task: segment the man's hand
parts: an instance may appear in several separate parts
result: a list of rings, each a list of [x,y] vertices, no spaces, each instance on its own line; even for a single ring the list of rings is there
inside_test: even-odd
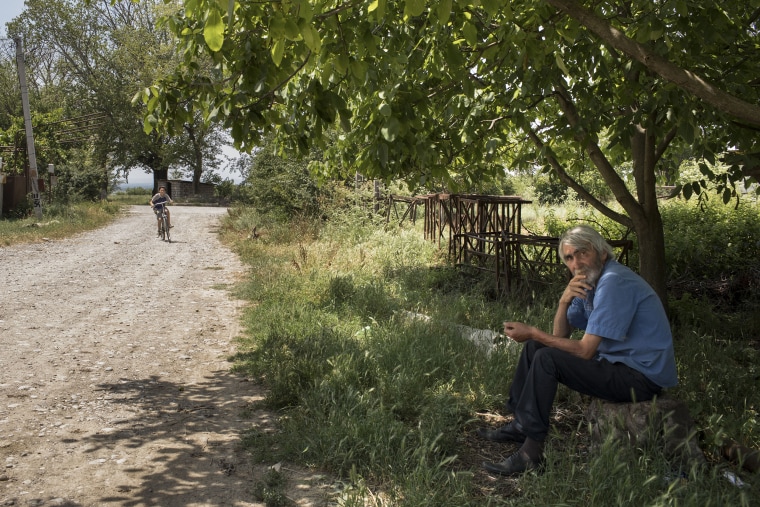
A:
[[[573,298],[578,297],[585,300],[587,296],[587,291],[592,290],[593,286],[585,281],[586,279],[586,275],[576,275],[570,280],[560,299],[560,303],[568,305],[572,302]]]
[[[504,322],[504,334],[509,338],[519,343],[526,341],[533,338],[535,329],[534,327],[520,322]]]

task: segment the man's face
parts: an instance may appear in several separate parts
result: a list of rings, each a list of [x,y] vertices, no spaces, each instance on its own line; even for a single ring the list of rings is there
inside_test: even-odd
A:
[[[159,191],[160,194],[163,195],[165,194],[165,190],[164,188],[160,188]]]
[[[566,244],[563,248],[563,260],[574,276],[584,275],[586,280],[590,285],[595,286],[600,276],[606,257],[602,258],[592,247],[578,248]]]

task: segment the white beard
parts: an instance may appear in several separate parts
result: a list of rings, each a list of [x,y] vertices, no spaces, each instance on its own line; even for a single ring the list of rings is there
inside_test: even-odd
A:
[[[585,275],[586,277],[585,282],[595,287],[600,277],[603,266],[601,259],[598,259],[594,264],[577,270],[573,275]]]

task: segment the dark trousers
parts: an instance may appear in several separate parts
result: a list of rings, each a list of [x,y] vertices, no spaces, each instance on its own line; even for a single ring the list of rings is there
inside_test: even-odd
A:
[[[617,402],[648,401],[661,392],[661,388],[640,372],[621,363],[613,363],[605,359],[583,359],[566,352],[530,340],[525,342],[510,390],[510,396],[506,406],[513,414],[527,436],[540,442],[544,441],[549,429],[550,414],[559,382],[580,393],[596,397],[608,401]]]

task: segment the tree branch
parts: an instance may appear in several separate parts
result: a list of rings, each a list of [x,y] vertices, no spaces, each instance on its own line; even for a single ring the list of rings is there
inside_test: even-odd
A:
[[[586,133],[581,124],[580,118],[569,94],[560,83],[556,83],[555,88],[555,95],[562,110],[570,125],[575,131],[574,137],[584,151],[588,153],[589,157],[613,193],[617,200],[629,214],[640,213],[640,205],[629,191],[624,182],[609,162],[596,142]]]
[[[696,74],[680,67],[651,51],[641,44],[629,38],[625,34],[591,12],[574,0],[545,0],[551,5],[579,22],[608,45],[622,52],[645,66],[651,71],[704,101],[719,111],[726,113],[750,125],[760,126],[760,107],[742,100],[719,89]]]
[[[632,220],[627,216],[619,213],[611,209],[586,190],[583,186],[570,176],[560,162],[553,155],[546,153],[544,156],[555,171],[562,182],[569,187],[576,191],[576,193],[604,215],[613,220],[627,227],[632,228],[633,224]],[[527,133],[530,139],[539,150],[544,150],[546,146],[534,130],[530,129]]]

